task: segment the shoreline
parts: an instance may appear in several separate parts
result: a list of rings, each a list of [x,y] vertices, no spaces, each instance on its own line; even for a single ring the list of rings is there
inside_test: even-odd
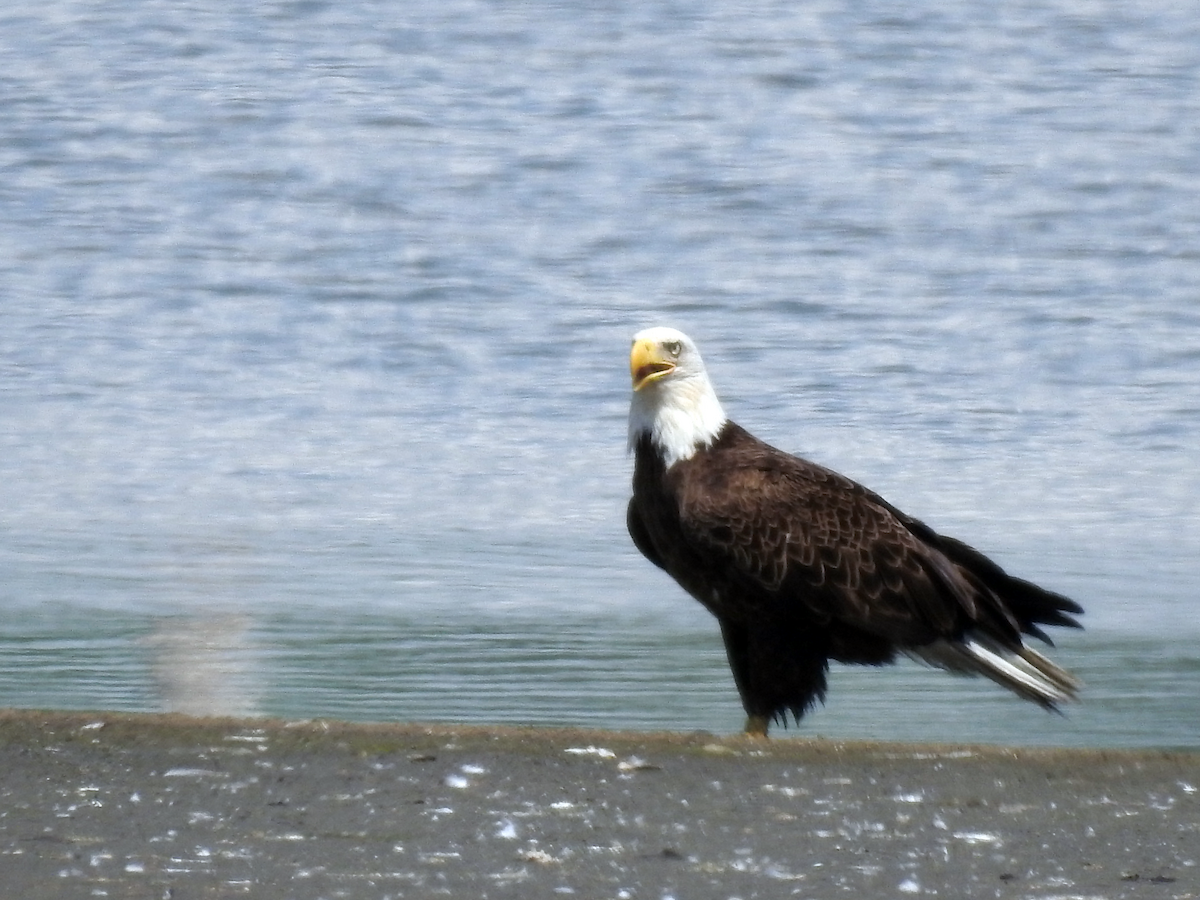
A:
[[[414,897],[447,892],[456,896],[714,897],[849,896],[1200,897],[1200,754],[1167,750],[1093,750],[726,737],[703,734],[611,732],[590,729],[214,718],[161,714],[0,710],[0,869],[12,894],[32,898],[103,896]]]

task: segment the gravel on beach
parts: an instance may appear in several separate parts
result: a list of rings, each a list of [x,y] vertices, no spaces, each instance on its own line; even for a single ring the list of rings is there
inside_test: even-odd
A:
[[[765,741],[705,734],[640,734],[564,729],[192,718],[175,715],[0,711],[0,880],[6,896],[26,898],[380,898],[425,897],[749,898],[801,897],[1200,898],[1200,754],[1069,750],[838,742],[792,738]]]

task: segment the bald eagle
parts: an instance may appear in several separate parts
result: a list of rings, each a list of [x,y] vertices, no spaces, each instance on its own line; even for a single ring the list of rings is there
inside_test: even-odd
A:
[[[1025,634],[1053,645],[1041,626],[1081,627],[1069,614],[1083,613],[1080,606],[1068,598],[1007,574],[1001,567],[965,543],[940,534],[849,478],[764,443],[726,417],[694,342],[677,330],[656,326],[634,336],[630,361],[633,389],[629,420],[629,447],[635,458],[632,497],[627,508],[627,527],[635,546],[717,617],[737,689],[747,714],[746,733],[765,737],[771,721],[797,720],[825,695],[829,662],[888,665],[900,652],[952,672],[984,676],[1049,710],[1076,697],[1079,681],[1022,641]]]

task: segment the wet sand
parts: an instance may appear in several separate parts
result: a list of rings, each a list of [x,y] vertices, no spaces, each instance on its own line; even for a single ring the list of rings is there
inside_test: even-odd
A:
[[[880,744],[570,730],[196,719],[183,716],[0,711],[0,882],[5,896],[28,898],[401,897],[775,898],[806,897],[1200,898],[1200,755],[1162,752],[1044,750]]]

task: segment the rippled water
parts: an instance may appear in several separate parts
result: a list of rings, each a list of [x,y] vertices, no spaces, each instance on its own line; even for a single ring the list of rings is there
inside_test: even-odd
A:
[[[1194,293],[1200,270],[1200,25],[1175,5],[908,5],[450,3],[274,3],[243,11],[178,4],[13,4],[0,13],[0,499],[0,704],[736,730],[741,718],[713,622],[634,550],[624,533],[626,354],[630,333],[655,321],[680,325],[699,341],[727,410],[762,437],[847,472],[909,511],[1087,606],[1088,632],[1062,635],[1060,656],[1087,679],[1086,703],[1066,719],[1045,716],[984,686],[907,666],[891,672],[837,671],[829,703],[803,730],[833,735],[1111,745],[1200,746],[1200,627],[1193,594],[1200,570],[1200,309]]]

